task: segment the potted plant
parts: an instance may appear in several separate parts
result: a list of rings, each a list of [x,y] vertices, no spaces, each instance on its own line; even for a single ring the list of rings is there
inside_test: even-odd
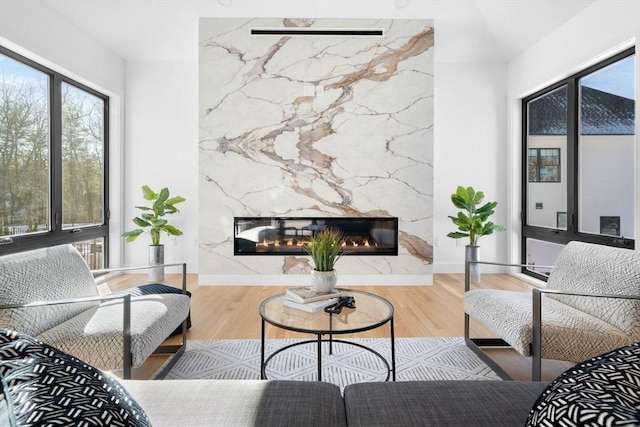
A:
[[[123,233],[122,235],[127,243],[133,242],[142,234],[146,232],[151,236],[151,244],[149,247],[149,265],[155,265],[164,264],[164,245],[160,244],[160,238],[163,232],[171,236],[179,236],[184,233],[174,226],[168,223],[164,216],[179,212],[176,205],[185,201],[186,199],[180,196],[171,197],[168,188],[162,188],[159,193],[154,192],[149,186],[143,184],[142,189],[144,199],[151,202],[151,206],[136,206],[136,208],[142,211],[141,215],[132,219],[137,226],[142,227]],[[159,281],[164,280],[164,269],[160,267],[150,269],[149,276],[149,280],[154,281]]]
[[[455,207],[460,210],[456,216],[448,216],[459,229],[446,235],[454,239],[469,237],[469,243],[465,248],[465,260],[479,261],[479,250],[478,241],[480,237],[507,230],[504,226],[495,224],[488,219],[494,212],[497,202],[489,202],[482,204],[485,194],[481,191],[477,191],[472,187],[468,187],[458,186],[456,192],[450,196]],[[478,264],[471,264],[470,279],[471,283],[480,283],[480,269]]]
[[[340,230],[330,228],[316,232],[310,237],[307,244],[304,248],[311,257],[314,264],[314,268],[311,273],[312,277],[311,281],[313,289],[317,292],[329,292],[334,288],[337,282],[337,273],[334,268],[335,264],[344,253],[340,251],[343,245],[344,236]]]

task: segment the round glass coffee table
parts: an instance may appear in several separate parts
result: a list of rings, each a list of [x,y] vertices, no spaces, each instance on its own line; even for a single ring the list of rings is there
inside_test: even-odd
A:
[[[358,290],[342,289],[346,295],[355,297],[355,309],[343,307],[341,314],[327,313],[323,310],[314,313],[310,313],[282,305],[287,294],[283,293],[268,298],[261,303],[259,310],[262,319],[261,344],[261,379],[267,379],[265,371],[270,360],[278,354],[292,347],[310,343],[317,343],[317,355],[318,381],[322,381],[322,342],[329,342],[329,355],[333,350],[332,343],[337,342],[360,347],[370,352],[382,360],[387,369],[386,381],[396,380],[394,322],[393,324],[394,309],[392,304],[384,298],[374,294]],[[377,328],[388,323],[390,326],[391,364],[378,352],[366,346],[356,342],[334,339],[334,335],[359,333]],[[315,340],[305,340],[291,344],[277,350],[265,359],[265,335],[266,323],[287,330],[317,335]]]

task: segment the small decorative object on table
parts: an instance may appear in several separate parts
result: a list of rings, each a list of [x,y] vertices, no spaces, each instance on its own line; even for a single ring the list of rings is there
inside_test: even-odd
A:
[[[458,186],[456,192],[450,196],[455,207],[460,210],[456,216],[449,216],[453,223],[458,227],[458,231],[448,233],[447,236],[455,239],[469,237],[469,244],[465,249],[465,260],[474,261],[479,261],[479,247],[477,244],[478,239],[483,236],[506,230],[504,226],[495,224],[487,219],[494,213],[498,202],[489,202],[479,207],[484,197],[483,191],[476,191],[471,187]],[[470,283],[480,283],[480,266],[477,264],[470,264]]]
[[[337,282],[337,273],[334,269],[334,265],[344,253],[341,251],[344,237],[340,230],[330,228],[317,232],[309,238],[308,245],[303,247],[311,257],[314,263],[314,268],[311,273],[311,282],[313,289],[319,292],[327,292],[334,288]]]
[[[355,298],[352,296],[341,296],[335,304],[325,307],[324,310],[325,312],[333,314],[341,314],[343,307],[354,309],[356,308],[355,302]]]
[[[288,299],[301,303],[306,303],[315,302],[338,297],[343,295],[343,290],[335,288],[327,292],[318,292],[310,287],[299,287],[297,288],[291,288],[286,290],[286,294]]]
[[[314,313],[326,308],[326,307],[334,305],[338,302],[338,298],[331,298],[313,302],[303,303],[286,298],[282,301],[284,306],[300,310],[311,313]]]

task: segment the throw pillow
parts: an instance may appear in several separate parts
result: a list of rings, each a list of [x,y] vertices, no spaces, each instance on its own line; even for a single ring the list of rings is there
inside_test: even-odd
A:
[[[567,370],[551,383],[540,396],[530,412],[526,426],[619,426],[640,425],[640,343],[636,343],[596,357]]]
[[[0,376],[2,387],[2,402],[0,402],[0,420],[9,420],[9,425],[49,426],[60,425],[89,426],[151,426],[147,415],[121,384],[103,372],[65,353],[39,341],[30,336],[5,329],[0,329]]]

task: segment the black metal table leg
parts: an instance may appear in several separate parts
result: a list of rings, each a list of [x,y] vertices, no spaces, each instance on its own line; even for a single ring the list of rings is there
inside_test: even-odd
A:
[[[391,353],[392,375],[392,379],[395,383],[396,379],[396,369],[395,348],[395,342],[394,323],[394,319],[395,318],[391,317],[390,322],[390,327],[391,349]]]
[[[318,363],[317,361],[318,367],[318,381],[322,381],[322,343],[321,334],[318,334],[317,337],[318,358]]]
[[[332,350],[333,340],[333,336],[332,332],[333,328],[332,329],[333,323],[333,313],[329,313],[329,332],[330,330],[329,337],[329,354],[331,355],[333,354]]]
[[[265,321],[266,320],[262,319],[261,326],[261,352],[260,377],[262,380],[266,379],[265,370]]]

